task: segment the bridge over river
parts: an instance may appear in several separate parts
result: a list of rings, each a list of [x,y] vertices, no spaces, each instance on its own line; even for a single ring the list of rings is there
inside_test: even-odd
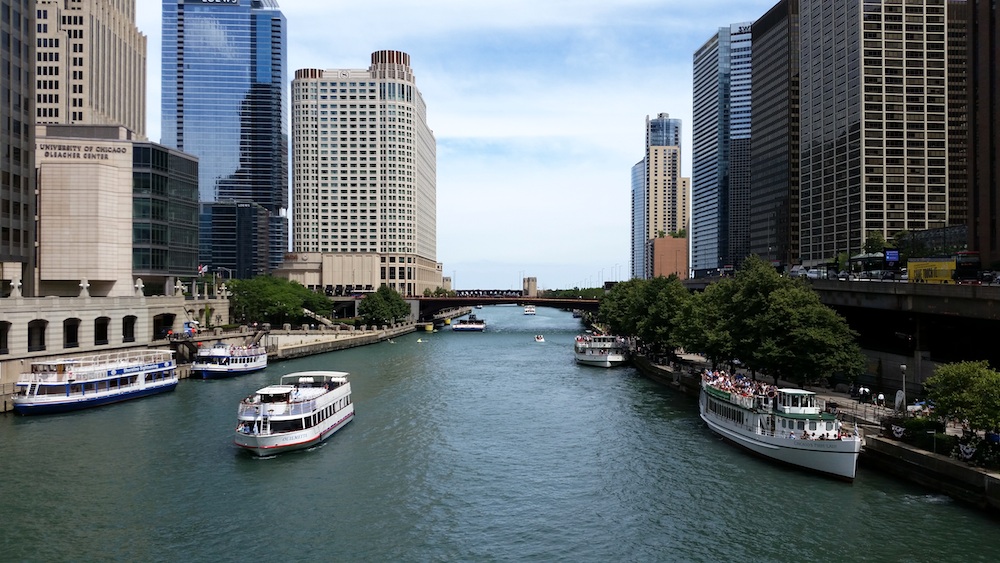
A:
[[[550,307],[567,310],[597,311],[600,302],[598,299],[525,297],[512,292],[495,294],[491,292],[463,291],[459,296],[451,297],[418,297],[413,299],[419,303],[419,318],[424,321],[431,320],[436,313],[449,309],[481,305],[532,304],[538,307]]]

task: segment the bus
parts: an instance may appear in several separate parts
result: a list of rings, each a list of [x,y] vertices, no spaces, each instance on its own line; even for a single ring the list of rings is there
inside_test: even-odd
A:
[[[957,284],[981,284],[981,262],[979,252],[973,251],[961,251],[956,254],[955,259],[955,266],[954,279]]]

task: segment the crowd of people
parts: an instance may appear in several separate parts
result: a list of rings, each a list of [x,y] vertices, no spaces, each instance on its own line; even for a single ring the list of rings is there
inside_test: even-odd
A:
[[[721,390],[750,397],[761,395],[766,395],[773,398],[777,392],[777,387],[740,374],[730,374],[723,370],[713,370],[706,368],[702,375],[702,379],[710,385]]]

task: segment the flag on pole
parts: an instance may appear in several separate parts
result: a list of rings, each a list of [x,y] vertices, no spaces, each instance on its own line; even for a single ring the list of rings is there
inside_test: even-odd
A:
[[[198,270],[198,275],[202,275],[206,274],[208,270],[208,266],[204,265],[199,265]]]

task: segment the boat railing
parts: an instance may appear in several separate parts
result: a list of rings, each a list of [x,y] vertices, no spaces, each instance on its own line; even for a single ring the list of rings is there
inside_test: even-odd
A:
[[[755,401],[753,396],[748,395],[744,395],[729,389],[723,389],[715,386],[703,378],[702,383],[703,387],[707,390],[713,391],[717,395],[728,395],[728,401],[731,403],[752,411],[755,407]],[[719,397],[724,399],[726,397]]]
[[[18,383],[55,383],[65,381],[83,382],[106,378],[110,371],[127,368],[135,368],[152,364],[165,363],[173,363],[173,352],[162,350],[129,351],[71,358],[67,358],[33,363],[30,372],[21,374],[18,379]],[[132,369],[127,373],[140,373],[139,369]]]
[[[264,415],[273,416],[291,416],[308,414],[315,410],[316,406],[316,399],[309,399],[311,400],[286,402],[273,402],[267,403],[243,401],[240,405],[238,415],[255,417]]]

